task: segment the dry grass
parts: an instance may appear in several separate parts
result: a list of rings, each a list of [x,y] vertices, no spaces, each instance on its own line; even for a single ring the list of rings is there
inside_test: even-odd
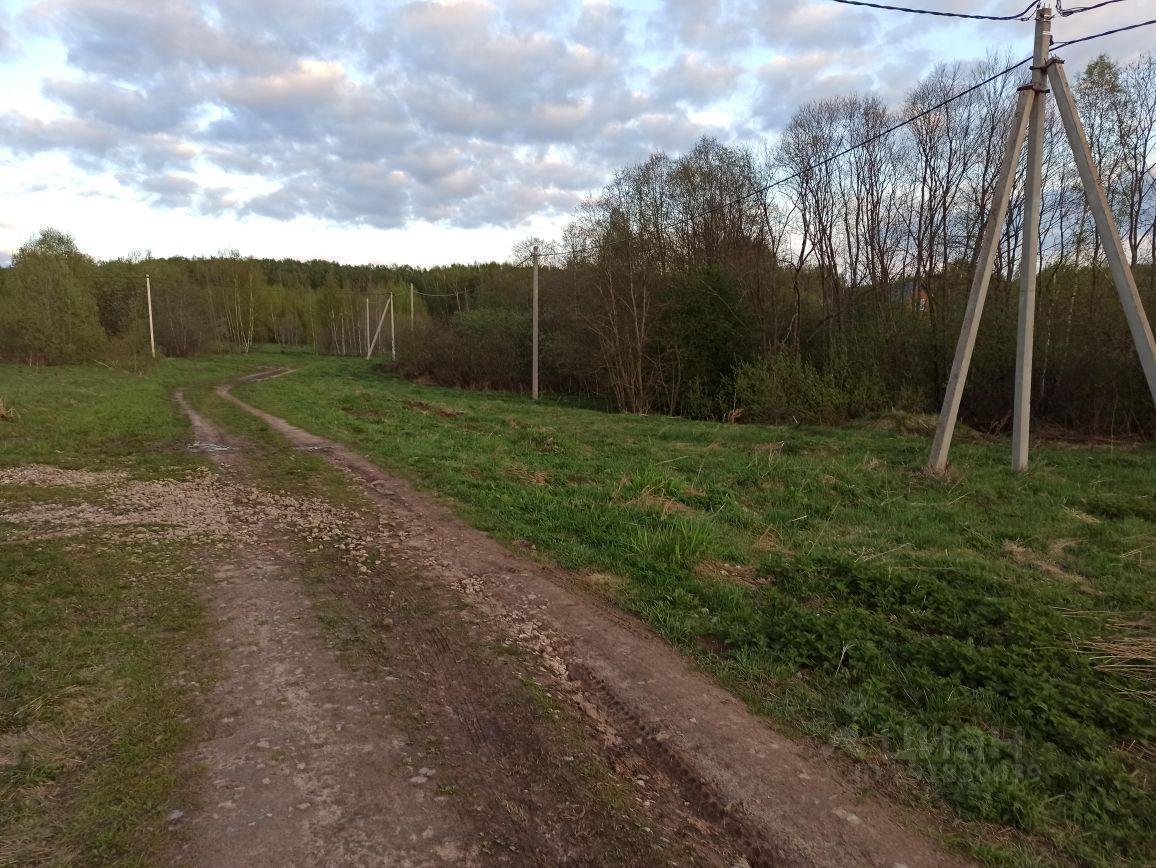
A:
[[[0,398],[0,422],[15,422],[19,420],[20,416],[19,412],[13,407],[6,404],[4,399]]]
[[[1090,525],[1095,524],[1099,524],[1101,520],[1087,513],[1072,507],[1065,507],[1065,512],[1078,522]]]
[[[916,480],[929,480],[944,484],[957,485],[966,481],[966,475],[955,465],[949,464],[941,470],[929,464],[921,467],[915,474]]]
[[[1123,635],[1095,639],[1085,643],[1081,650],[1088,654],[1093,665],[1098,671],[1123,677],[1134,685],[1124,691],[1156,705],[1156,635],[1153,634],[1151,624],[1146,621],[1116,622],[1111,625],[1116,630],[1128,631]]]
[[[1123,614],[1113,612],[1068,610],[1064,613],[1070,617],[1102,619],[1103,635],[1079,643],[1078,648],[1098,671],[1126,679],[1128,686],[1119,691],[1156,704],[1156,622],[1149,613]],[[1152,757],[1154,749],[1150,743],[1140,743],[1140,755]]]
[[[1056,539],[1049,543],[1047,556],[1033,550],[1015,541],[1009,540],[1004,542],[1002,548],[1017,564],[1033,568],[1050,577],[1072,584],[1091,594],[1098,593],[1085,577],[1065,570],[1052,559],[1062,557],[1066,549],[1076,541],[1068,539]]]
[[[624,577],[610,572],[589,572],[582,575],[583,581],[593,589],[606,596],[613,596],[624,590],[630,582]]]
[[[435,415],[444,418],[455,418],[464,415],[464,411],[454,409],[428,403],[429,402],[415,400],[411,401],[406,401],[404,405],[412,411],[421,413],[427,415]]]
[[[1126,436],[1122,437],[1097,434],[1089,434],[1071,430],[1062,426],[1044,423],[1033,427],[1033,436],[1042,442],[1046,443],[1049,448],[1080,451],[1120,451],[1133,452],[1144,447],[1145,441],[1143,437]]]
[[[1124,691],[1156,705],[1156,637],[1129,637],[1112,639],[1096,640],[1086,644],[1083,650],[1089,654],[1095,668],[1102,672],[1119,675],[1136,683],[1137,687]]]
[[[939,420],[935,414],[923,414],[892,410],[872,417],[863,423],[863,427],[873,431],[885,431],[924,436],[930,436],[934,434]],[[963,432],[964,426],[960,425],[958,430]]]
[[[549,473],[542,471],[533,471],[517,466],[508,466],[506,469],[507,473],[513,477],[537,486],[544,486],[548,484],[550,478]]]
[[[777,454],[782,451],[786,444],[785,440],[770,442],[762,444],[756,445],[753,450],[756,454]]]
[[[759,578],[757,569],[752,565],[729,563],[711,559],[706,559],[699,563],[694,571],[701,578],[712,581],[717,581],[749,587],[758,587],[769,583],[769,580]]]
[[[1136,740],[1120,746],[1121,752],[1129,756],[1151,764],[1156,764],[1156,744],[1149,741]]]
[[[626,502],[632,505],[661,510],[663,515],[670,513],[685,513],[693,511],[691,507],[674,499],[655,493],[649,489],[644,489],[639,495]]]
[[[753,541],[753,546],[756,551],[767,552],[783,551],[784,547],[782,543],[781,535],[775,526],[770,525]]]

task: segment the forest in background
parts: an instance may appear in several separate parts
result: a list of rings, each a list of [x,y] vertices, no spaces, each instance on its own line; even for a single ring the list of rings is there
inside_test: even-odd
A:
[[[261,343],[313,347],[318,353],[366,354],[366,300],[372,333],[388,296],[394,296],[399,372],[450,386],[526,390],[530,371],[530,244],[541,244],[541,382],[544,390],[600,399],[623,411],[733,420],[837,423],[879,411],[934,412],[942,399],[1020,76],[1001,76],[892,133],[834,159],[840,152],[981,82],[1011,63],[994,55],[980,64],[944,64],[915,85],[901,106],[890,108],[868,96],[816,100],[798,108],[776,143],[757,148],[733,147],[708,138],[679,158],[659,154],[619,172],[600,194],[586,200],[558,242],[527,239],[508,262],[426,269],[244,258],[234,251],[204,259],[135,257],[99,263],[81,253],[66,234],[48,229],[16,252],[11,268],[0,269],[0,359],[31,363],[139,359],[149,352],[143,275],[151,276],[158,349],[167,356],[246,350]],[[1106,435],[1156,432],[1156,417],[1056,112],[1051,110],[1046,148],[1035,357],[1034,416],[1057,426]],[[1075,96],[1148,313],[1156,312],[1156,58],[1146,56],[1124,66],[1101,56],[1078,77]],[[962,410],[963,421],[984,431],[1000,432],[1010,423],[1022,225],[1021,164]],[[388,322],[376,354],[389,351]]]

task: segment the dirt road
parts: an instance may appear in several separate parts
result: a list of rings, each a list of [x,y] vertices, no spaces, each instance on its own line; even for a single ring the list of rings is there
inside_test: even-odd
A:
[[[219,680],[205,703],[202,738],[192,758],[203,774],[171,821],[176,862],[197,865],[735,865],[742,852],[685,804],[676,787],[619,744],[609,746],[587,727],[582,711],[557,699],[565,685],[558,672],[512,643],[505,626],[484,624],[453,588],[427,582],[422,570],[390,565],[407,559],[405,545],[379,544],[405,535],[377,515],[334,506],[318,499],[272,496],[246,483],[264,459],[257,447],[231,436],[194,411],[178,394],[177,401],[193,423],[195,437],[234,486],[242,507],[259,520],[233,523],[233,555],[214,565],[215,582],[205,593],[221,655]]]
[[[300,574],[300,548],[272,521],[219,570],[208,597],[223,654],[221,682],[208,703],[209,734],[197,749],[205,780],[186,814],[173,820],[180,857],[195,864],[337,864],[716,865],[915,866],[964,864],[921,833],[927,819],[859,793],[856,784],[817,750],[782,737],[632,619],[594,599],[574,577],[514,554],[362,457],[250,406],[222,389],[219,394],[262,420],[299,448],[315,451],[346,472],[372,498],[373,508],[334,519],[352,552],[380,551],[382,566],[328,570],[323,587],[370,646],[357,655],[344,654],[322,627],[318,598]],[[198,440],[235,447],[213,453],[226,474],[245,476],[246,448],[190,410]]]

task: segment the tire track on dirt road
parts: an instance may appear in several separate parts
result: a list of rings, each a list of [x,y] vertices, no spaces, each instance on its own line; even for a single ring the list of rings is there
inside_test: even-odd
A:
[[[221,654],[220,675],[203,706],[202,736],[191,757],[203,770],[173,822],[175,861],[200,865],[526,865],[668,865],[728,868],[741,863],[739,851],[713,825],[702,823],[684,803],[677,786],[624,749],[608,751],[588,734],[579,711],[553,703],[558,681],[532,657],[499,652],[506,638],[478,621],[457,590],[404,569],[344,557],[350,551],[404,554],[375,544],[397,534],[374,511],[338,510],[321,499],[269,496],[244,483],[268,459],[260,448],[232,437],[191,408],[178,392],[176,401],[192,422],[195,435],[241,499],[257,506],[265,525],[235,533],[231,556],[211,565],[215,581],[203,594]],[[340,524],[336,553],[317,555],[318,545],[294,531],[324,516],[323,540]],[[335,604],[343,628],[373,639],[372,648],[338,640],[322,626],[318,605],[332,622]],[[645,799],[635,781],[646,778]]]
[[[204,595],[221,653],[220,678],[206,702],[208,735],[195,748],[193,758],[203,772],[188,809],[170,818],[178,842],[173,858],[179,863],[220,866],[351,864],[431,865],[459,861],[469,864],[468,826],[455,812],[429,798],[409,781],[421,765],[404,731],[392,720],[389,698],[372,679],[357,676],[342,665],[314,617],[309,597],[281,548],[264,533],[249,544],[235,544],[232,556],[213,564],[214,583]],[[176,402],[191,420],[198,441],[216,446],[208,454],[222,471],[234,479],[243,474],[245,459],[236,441],[200,415],[177,393]]]
[[[565,683],[571,700],[586,713],[608,744],[628,742],[679,782],[686,800],[728,831],[754,864],[824,866],[955,866],[969,863],[944,849],[923,831],[932,826],[929,816],[861,793],[859,783],[817,750],[784,737],[750,712],[739,700],[690,667],[676,651],[630,617],[575,590],[574,577],[516,555],[352,450],[306,431],[237,398],[224,385],[217,394],[260,419],[299,448],[311,448],[361,482],[391,526],[390,541],[428,581],[456,588],[472,602],[480,620],[502,625],[513,639],[543,657]],[[246,376],[245,381],[285,375],[287,368]]]

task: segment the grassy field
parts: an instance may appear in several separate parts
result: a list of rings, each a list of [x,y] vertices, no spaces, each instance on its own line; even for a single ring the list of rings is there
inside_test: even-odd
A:
[[[212,673],[212,654],[195,589],[203,579],[189,542],[124,537],[125,528],[110,527],[79,533],[40,537],[0,518],[0,864],[155,864],[166,845],[164,826],[174,792],[188,770],[181,767],[181,750],[191,736],[195,698]],[[240,357],[191,363],[170,362],[142,374],[97,367],[32,368],[0,365],[0,401],[15,412],[0,424],[0,468],[43,463],[75,470],[119,471],[137,479],[172,480],[203,465],[203,457],[186,451],[189,429],[169,400],[175,385],[206,383],[253,369],[261,362]],[[49,505],[100,506],[104,497],[101,488],[7,485],[0,489],[0,511]]]
[[[309,361],[297,374],[240,387],[236,393],[317,433],[339,439],[457,504],[473,524],[588,575],[591,585],[652,625],[764,714],[798,731],[830,742],[912,797],[945,802],[963,819],[1021,831],[1029,839],[968,827],[969,849],[990,861],[1028,864],[1068,859],[1094,864],[1151,863],[1154,857],[1156,740],[1151,675],[1156,546],[1156,449],[1040,447],[1028,474],[1011,474],[1007,443],[957,442],[954,473],[940,480],[923,474],[929,439],[899,432],[891,422],[845,430],[725,425],[607,414],[513,396],[447,391],[386,378],[356,360]]]
[[[929,440],[881,425],[844,430],[723,425],[605,414],[561,402],[427,388],[385,377],[361,361],[254,355],[165,363],[141,374],[95,367],[36,369],[0,366],[0,401],[19,415],[0,424],[0,467],[39,463],[79,469],[121,470],[140,478],[174,478],[203,464],[185,449],[189,431],[168,400],[177,385],[226,425],[276,451],[277,439],[208,393],[208,385],[264,365],[296,364],[297,374],[237,388],[238,394],[317,433],[339,439],[457,506],[469,520],[500,538],[581,572],[592,589],[638,615],[780,726],[833,744],[894,793],[950,807],[968,822],[960,843],[995,863],[1151,864],[1154,860],[1156,719],[1152,704],[1153,603],[1156,590],[1156,449],[1041,447],[1028,474],[1010,474],[1007,444],[964,439],[955,446],[956,471],[946,480],[923,475]],[[0,522],[0,860],[52,840],[55,852],[83,862],[148,862],[179,774],[175,760],[188,737],[189,689],[162,676],[177,659],[204,668],[201,623],[188,552],[177,545],[125,553],[113,537],[20,541]],[[284,449],[284,460],[269,462],[267,485],[303,492],[316,483],[319,459]],[[76,494],[8,486],[5,501],[32,503]]]
[[[97,365],[83,366],[33,367],[0,364],[0,403],[14,411],[13,421],[0,421],[0,467],[39,463],[70,468],[123,470],[141,478],[167,474],[205,464],[201,456],[186,451],[190,427],[171,402],[172,390],[183,387],[191,396],[206,392],[208,385],[261,368],[283,364],[288,356],[274,353],[169,361],[139,370],[113,369]]]

